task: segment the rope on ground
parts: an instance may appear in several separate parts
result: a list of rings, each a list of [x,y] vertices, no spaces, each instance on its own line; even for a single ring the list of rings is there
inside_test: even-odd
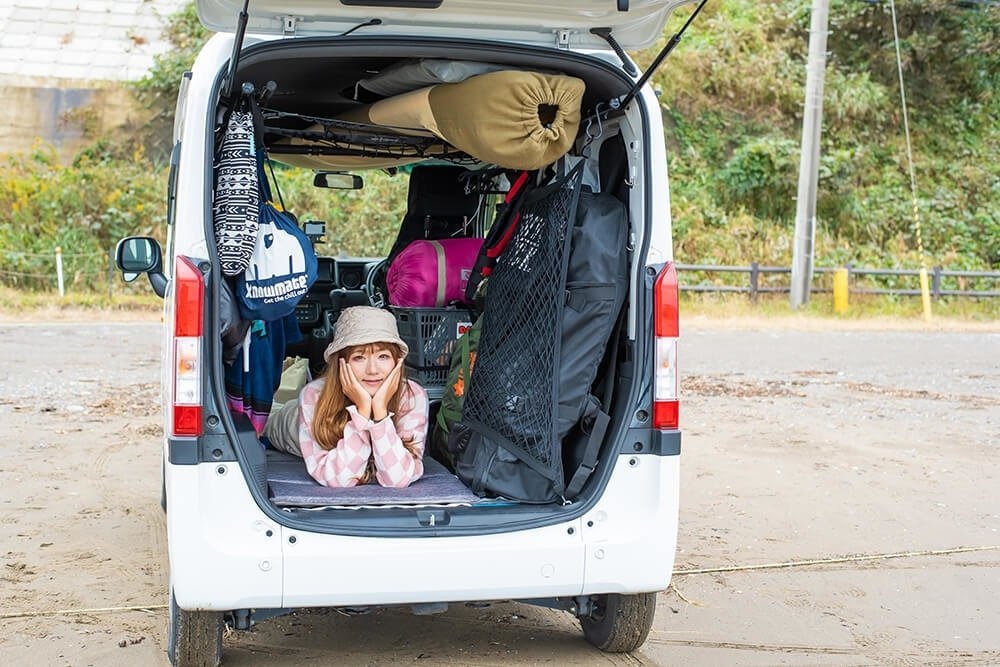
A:
[[[860,650],[853,647],[814,646],[793,644],[772,644],[741,642],[659,638],[661,632],[653,628],[651,641],[654,643],[701,648],[713,648],[788,653],[800,653],[857,656]]]
[[[993,546],[961,547],[939,550],[929,550],[874,554],[865,554],[851,556],[769,563],[754,565],[675,570],[673,576],[699,575],[704,574],[794,568],[821,565],[850,563],[889,559],[929,556],[948,555],[976,552],[1000,550],[1000,545]]]
[[[0,619],[8,619],[47,616],[110,613],[130,611],[137,611],[150,612],[156,610],[160,610],[167,609],[167,605],[163,604],[153,605],[95,608],[83,609],[48,610],[42,611],[24,612],[4,613],[0,614]]]
[[[667,589],[668,592],[672,590],[677,596],[680,599],[686,603],[693,606],[706,606],[699,601],[693,601],[685,596],[677,587],[675,582],[671,580],[671,582]]]

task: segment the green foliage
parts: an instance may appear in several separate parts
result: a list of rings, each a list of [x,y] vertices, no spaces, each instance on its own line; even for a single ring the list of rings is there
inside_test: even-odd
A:
[[[119,239],[132,234],[150,235],[165,243],[166,168],[153,166],[139,150],[127,155],[119,145],[99,142],[81,152],[70,166],[61,165],[51,147],[9,158],[0,174],[0,285],[49,291],[55,287],[55,248],[62,248],[67,288],[76,290],[107,289],[110,253]],[[321,220],[327,223],[326,242],[318,247],[320,254],[377,257],[387,254],[405,210],[407,181],[405,175],[390,176],[382,172],[366,173],[364,190],[342,191],[312,187],[312,172],[275,165],[275,174],[284,201],[300,220]]]
[[[161,160],[169,154],[177,90],[184,73],[190,69],[198,52],[211,35],[200,23],[197,16],[196,5],[192,2],[170,16],[163,34],[170,44],[171,49],[155,57],[153,66],[147,74],[132,85],[133,91],[141,104],[151,112],[151,118],[142,132],[148,152],[157,160]]]
[[[838,1],[831,6],[817,211],[816,264],[914,268],[923,264],[974,270],[1000,268],[1000,100],[995,92],[1000,84],[1000,8],[994,5],[971,9],[943,0],[897,0],[917,191],[915,220],[888,4]],[[660,90],[671,175],[671,198],[676,258],[687,263],[790,265],[794,221],[810,4],[807,0],[729,0],[709,5],[652,81]],[[64,167],[48,148],[12,158],[0,169],[0,285],[52,290],[54,247],[62,246],[70,288],[102,289],[106,286],[107,254],[120,236],[144,233],[163,239],[166,172],[161,161],[168,143],[178,82],[206,38],[192,4],[171,17],[166,33],[174,46],[134,88],[154,115],[151,139],[98,140]],[[383,256],[394,238],[406,206],[406,176],[365,173],[366,186],[361,192],[314,189],[309,171],[278,167],[275,172],[285,201],[300,220],[326,220],[327,240],[320,253]],[[672,35],[691,9],[682,8],[666,31]],[[640,64],[648,64],[659,48],[635,55]]]
[[[1000,77],[997,67],[997,45],[1000,41],[1000,7],[992,4],[977,8],[965,7],[951,0],[901,0],[896,5],[902,59],[911,99],[916,106],[942,103],[950,106],[962,99],[985,101],[995,96]],[[870,72],[873,78],[892,88],[898,76],[890,5],[886,2],[873,3],[854,2],[837,5],[831,16],[830,26],[837,38],[830,41],[833,62],[839,67]]]
[[[120,237],[132,234],[147,234],[163,239],[165,234],[165,216],[162,204],[165,194],[163,175],[150,169],[140,150],[128,156],[118,156],[97,146],[80,154],[71,166],[60,165],[53,148],[41,148],[29,154],[9,157],[0,172],[0,284],[36,289],[54,288],[55,284],[55,248],[62,248],[66,286],[86,289],[106,287],[110,253]]]
[[[848,2],[831,5],[817,208],[816,264],[895,265],[940,264],[984,269],[1000,267],[1000,166],[995,158],[1000,148],[1000,102],[994,92],[1000,84],[1000,7],[993,5],[972,9],[944,0],[898,0],[897,6],[916,183],[916,217],[911,193],[889,4]],[[661,95],[669,154],[676,254],[684,262],[789,264],[794,223],[810,3],[806,0],[732,0],[710,4],[653,81]],[[649,62],[656,48],[637,56],[640,62]],[[670,35],[685,17],[677,16],[667,31]]]
[[[381,171],[364,172],[365,186],[360,190],[340,190],[317,188],[312,185],[313,172],[275,164],[275,174],[282,197],[289,209],[300,221],[319,220],[326,222],[326,242],[316,247],[320,254],[371,257],[382,257],[388,253],[406,209],[407,177],[403,172],[392,177]]]
[[[788,138],[764,135],[747,141],[735,149],[731,157],[723,166],[719,174],[723,187],[723,199],[732,207],[743,206],[760,217],[783,218],[792,213],[796,183],[798,146]]]

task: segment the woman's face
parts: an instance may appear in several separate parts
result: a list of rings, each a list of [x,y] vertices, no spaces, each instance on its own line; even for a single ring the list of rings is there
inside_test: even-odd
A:
[[[348,353],[347,362],[357,379],[370,395],[374,396],[386,378],[395,366],[397,361],[389,349],[378,345],[372,345],[356,348]]]

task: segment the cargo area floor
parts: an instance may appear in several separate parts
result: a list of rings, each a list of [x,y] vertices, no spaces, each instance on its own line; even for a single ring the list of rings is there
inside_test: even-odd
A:
[[[276,506],[303,508],[395,506],[425,506],[494,504],[475,495],[453,474],[437,461],[428,457],[424,459],[424,475],[408,487],[399,489],[383,487],[376,483],[346,488],[330,488],[317,483],[308,473],[302,459],[282,452],[267,450],[267,475],[270,498]]]

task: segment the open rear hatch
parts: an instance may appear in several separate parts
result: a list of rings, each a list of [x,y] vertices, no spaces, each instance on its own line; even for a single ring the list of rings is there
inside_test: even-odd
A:
[[[608,51],[608,37],[590,33],[591,28],[610,28],[624,48],[640,48],[657,40],[671,11],[684,2],[673,0],[652,0],[644,2],[558,2],[536,7],[526,2],[504,3],[463,0],[447,1],[447,10],[432,2],[298,2],[293,4],[267,0],[245,4],[240,0],[198,0],[201,21],[214,30],[238,32],[228,82],[253,84],[256,91],[266,90],[268,81],[276,81],[278,92],[266,100],[265,117],[270,134],[268,147],[290,163],[287,142],[293,131],[315,132],[316,123],[339,112],[344,113],[361,104],[348,93],[359,79],[405,61],[436,57],[496,64],[506,68],[544,70],[577,77],[587,82],[581,105],[585,124],[602,102],[630,100],[647,77],[636,82],[606,60],[555,49],[554,35],[567,29],[583,43]],[[450,497],[436,493],[420,512],[396,506],[370,512],[366,502],[349,511],[343,504],[280,502],[277,492],[271,501],[283,506],[282,519],[289,526],[358,535],[392,534],[401,529],[436,534],[447,526],[448,534],[468,534],[545,525],[580,513],[592,498],[585,493],[573,507],[559,504],[523,505],[503,501],[481,502],[471,497]],[[618,386],[608,444],[623,437],[617,432],[624,423],[625,395],[635,392],[630,379]],[[266,461],[255,438],[241,433],[242,449],[250,454],[252,468],[279,470],[278,461]],[[318,38],[266,41],[241,50],[243,28],[250,33],[291,34]],[[595,475],[591,491],[605,486],[611,468],[602,466],[608,472]],[[656,60],[657,65],[677,42],[679,32]],[[346,40],[335,37],[360,26],[365,28]],[[295,485],[307,481],[296,478],[270,480]],[[265,488],[269,480],[258,477]],[[285,150],[275,145],[284,140]]]
[[[641,49],[656,43],[673,8],[691,0],[553,0],[546,2],[531,0],[320,0],[253,0],[248,9],[247,31],[252,34],[270,34],[304,36],[339,35],[365,24],[364,33],[372,35],[412,35],[491,40],[542,45],[605,48],[607,42],[590,31],[595,28],[610,28],[618,43],[627,50]],[[244,0],[198,0],[198,13],[203,25],[217,32],[234,31]]]

